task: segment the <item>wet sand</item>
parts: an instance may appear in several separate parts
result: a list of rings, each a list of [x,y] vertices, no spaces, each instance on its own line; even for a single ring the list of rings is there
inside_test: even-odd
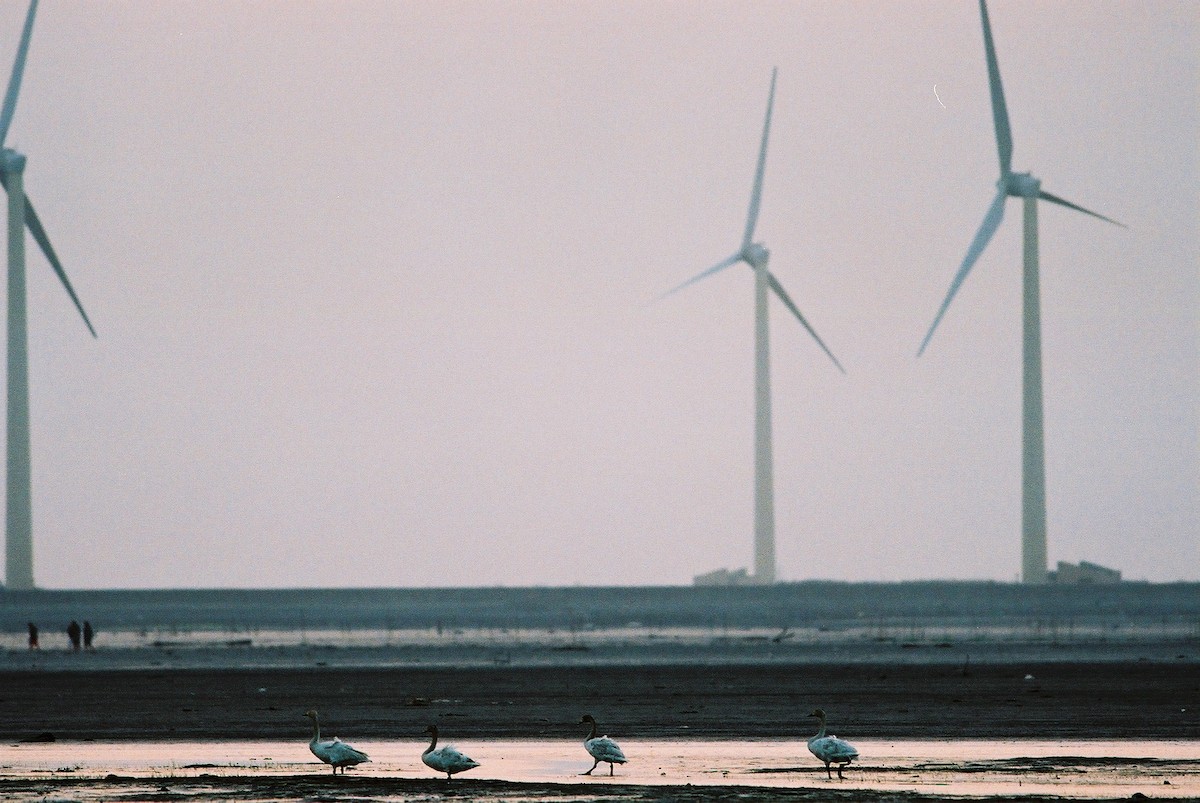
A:
[[[832,778],[805,751],[803,742],[779,740],[622,740],[630,763],[617,768],[616,776],[579,774],[591,764],[578,740],[466,740],[458,745],[482,765],[449,782],[419,763],[423,740],[409,739],[354,742],[373,759],[335,778],[310,755],[301,739],[278,742],[62,742],[24,745],[6,750],[0,760],[0,793],[8,800],[72,799],[77,800],[261,800],[302,799],[334,801],[460,799],[500,801],[611,800],[722,800],[987,798],[992,799],[1127,799],[1138,793],[1157,798],[1194,799],[1200,792],[1200,742],[967,741],[858,741],[863,759],[846,770],[844,779]]]
[[[616,625],[609,627],[410,627],[305,629],[170,627],[106,629],[96,652],[23,651],[18,631],[0,649],[0,800],[156,801],[386,800],[591,801],[1050,799],[1200,798],[1200,632],[1192,621],[964,623],[936,618],[895,624],[849,622],[776,628]],[[857,744],[863,756],[842,781],[830,780],[803,744],[814,728],[807,712],[824,707],[833,731]],[[373,761],[335,779],[308,752],[308,707],[321,710],[324,736],[340,736],[370,753]],[[425,726],[431,723],[484,765],[447,785],[419,763]],[[579,718],[591,712],[631,757],[615,778],[578,776],[588,765]]]
[[[151,801],[392,800],[583,801],[833,800],[1018,799],[1127,799],[1134,793],[1179,799],[1200,798],[1200,675],[1193,643],[1135,649],[1159,658],[1128,661],[1093,644],[1090,660],[1047,660],[1054,648],[1022,649],[1014,660],[994,652],[986,662],[969,661],[954,648],[875,645],[849,662],[789,660],[781,651],[731,663],[707,647],[690,663],[600,660],[599,650],[550,649],[550,664],[451,666],[440,651],[420,653],[427,665],[394,664],[395,651],[301,650],[281,654],[265,649],[99,651],[80,655],[7,655],[0,673],[0,798],[7,800]],[[831,729],[858,744],[864,756],[843,781],[829,781],[803,745],[813,726],[806,714],[817,706],[829,712]],[[306,752],[310,726],[301,713],[314,706],[322,712],[323,734],[341,736],[372,754],[373,762],[335,779]],[[619,769],[616,779],[577,777],[586,766],[579,717],[589,712],[639,760]],[[430,722],[486,765],[446,786],[418,763],[424,729]],[[1038,747],[1036,740],[1061,740],[1058,748]],[[175,665],[144,668],[160,658]]]
[[[831,728],[846,738],[904,738],[1200,739],[1200,669],[1192,659],[1167,662],[1031,663],[965,666],[943,663],[597,666],[583,664],[546,667],[451,667],[104,670],[0,672],[0,743],[13,743],[47,734],[58,740],[105,740],[292,739],[307,733],[306,708],[319,708],[329,733],[373,739],[418,734],[432,721],[464,738],[575,738],[581,713],[592,712],[606,729],[629,738],[735,739],[798,738],[811,732],[807,713],[818,706],[829,712]]]

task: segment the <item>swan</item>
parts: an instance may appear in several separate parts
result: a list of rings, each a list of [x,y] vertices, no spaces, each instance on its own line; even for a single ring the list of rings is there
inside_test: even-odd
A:
[[[449,781],[454,774],[480,766],[480,764],[462,753],[451,745],[446,745],[439,749],[435,749],[438,738],[438,729],[436,725],[429,725],[424,732],[432,735],[431,743],[421,756],[424,764],[437,771],[446,773]]]
[[[839,779],[844,779],[842,772],[843,768],[859,756],[857,749],[847,742],[833,735],[826,735],[826,713],[821,709],[816,709],[807,716],[817,717],[819,721],[819,729],[816,735],[809,739],[807,743],[810,752],[820,760],[824,762],[827,770],[827,775],[831,780],[830,765],[834,764],[838,766]]]
[[[590,734],[584,741],[585,750],[596,760],[592,768],[582,774],[589,776],[602,760],[610,764],[610,776],[614,775],[614,764],[619,763],[623,764],[628,761],[619,746],[607,736],[597,736],[597,724],[594,718],[589,714],[584,714],[579,724],[591,724]]]
[[[370,761],[369,757],[364,753],[335,737],[332,741],[321,741],[320,736],[319,719],[317,710],[308,710],[304,715],[312,720],[314,729],[313,737],[309,744],[310,751],[322,761],[332,766],[335,776],[340,766],[344,775],[346,767]]]

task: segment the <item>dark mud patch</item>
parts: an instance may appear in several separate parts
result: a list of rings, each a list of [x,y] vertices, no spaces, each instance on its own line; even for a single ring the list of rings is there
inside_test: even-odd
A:
[[[469,781],[352,778],[310,775],[302,776],[174,778],[136,779],[111,776],[103,780],[59,779],[53,781],[0,779],[0,798],[13,802],[64,798],[81,801],[112,801],[116,803],[198,803],[202,801],[235,801],[251,803],[285,800],[312,803],[368,803],[403,800],[407,803],[422,803],[446,800],[493,801],[497,803],[583,803],[590,800],[600,803],[707,803],[714,800],[753,803],[800,801],[924,801],[954,799],[943,796],[862,790],[812,789],[767,789],[743,786],[710,787],[683,785],[646,786],[604,783],[595,785]],[[1055,800],[1059,798],[992,797],[987,800],[1002,803],[1011,800]]]
[[[1172,759],[1117,757],[1056,756],[1052,757],[1029,757],[961,762],[928,762],[915,765],[914,770],[942,771],[971,774],[985,773],[1012,774],[1022,774],[1032,772],[1050,772],[1058,774],[1085,773],[1092,769],[1130,768],[1151,771],[1168,771],[1190,774],[1200,772],[1200,759]]]

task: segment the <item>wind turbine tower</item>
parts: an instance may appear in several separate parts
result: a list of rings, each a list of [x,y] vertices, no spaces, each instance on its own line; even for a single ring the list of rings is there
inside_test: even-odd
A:
[[[1029,173],[1015,173],[1011,169],[1013,142],[985,0],[979,1],[1000,170],[996,195],[977,232],[939,310],[918,351],[918,357],[923,354],[941,320],[962,283],[1000,225],[1007,197],[1022,197],[1024,215],[1023,342],[1022,583],[1044,584],[1048,579],[1045,476],[1038,243],[1038,201],[1043,200],[1122,226],[1118,222],[1042,190],[1040,181]]]
[[[769,252],[764,245],[752,240],[759,213],[777,70],[773,70],[766,114],[746,225],[739,250],[723,261],[661,295],[661,299],[740,262],[745,262],[755,273],[755,502],[754,573],[751,579],[755,584],[772,584],[776,581],[775,534],[768,314],[768,292],[774,292],[842,372],[843,368],[806,320],[776,277],[768,270]]]
[[[7,192],[8,241],[7,391],[6,584],[9,590],[26,590],[34,588],[33,569],[27,327],[26,300],[25,235],[26,227],[49,261],[93,336],[95,332],[55,253],[24,189],[23,178],[27,157],[4,145],[16,105],[38,0],[31,1],[0,116],[0,181]]]

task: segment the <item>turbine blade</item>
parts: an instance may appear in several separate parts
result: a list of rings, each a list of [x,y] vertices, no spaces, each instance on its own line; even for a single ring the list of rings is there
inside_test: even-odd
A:
[[[1003,188],[997,195],[985,216],[980,228],[969,247],[966,255],[933,322],[918,351],[917,357],[922,355],[941,320],[962,283],[999,226],[1003,216],[1006,194]]]
[[[1006,177],[1011,171],[1011,165],[1013,145],[1011,132],[991,30],[985,0],[980,0],[980,8],[988,71],[991,98],[1001,175]]]
[[[655,303],[705,278],[729,267],[744,259],[740,252],[729,257],[721,262],[673,288],[658,296],[654,299]]]
[[[1117,221],[1058,197],[1044,191],[1039,191],[1039,198],[1089,215],[1124,228],[1128,228],[1126,225]]]
[[[31,0],[21,39],[18,48],[12,72],[0,116],[0,147],[5,142],[8,129],[14,114],[29,45],[38,0]]]
[[[771,288],[785,305],[793,314],[840,371],[844,374],[846,373],[844,368],[817,334],[801,313],[798,308],[783,288],[781,284],[773,274],[768,273],[768,280]]]
[[[51,245],[43,227],[27,195],[25,201],[25,212],[26,222],[30,232],[39,245],[79,312],[85,324],[93,337],[98,337],[87,315]]]
[[[746,226],[742,243],[742,248],[744,252],[751,243],[759,214],[769,132],[772,114],[777,68],[773,68],[768,104],[764,124],[760,148]]]

